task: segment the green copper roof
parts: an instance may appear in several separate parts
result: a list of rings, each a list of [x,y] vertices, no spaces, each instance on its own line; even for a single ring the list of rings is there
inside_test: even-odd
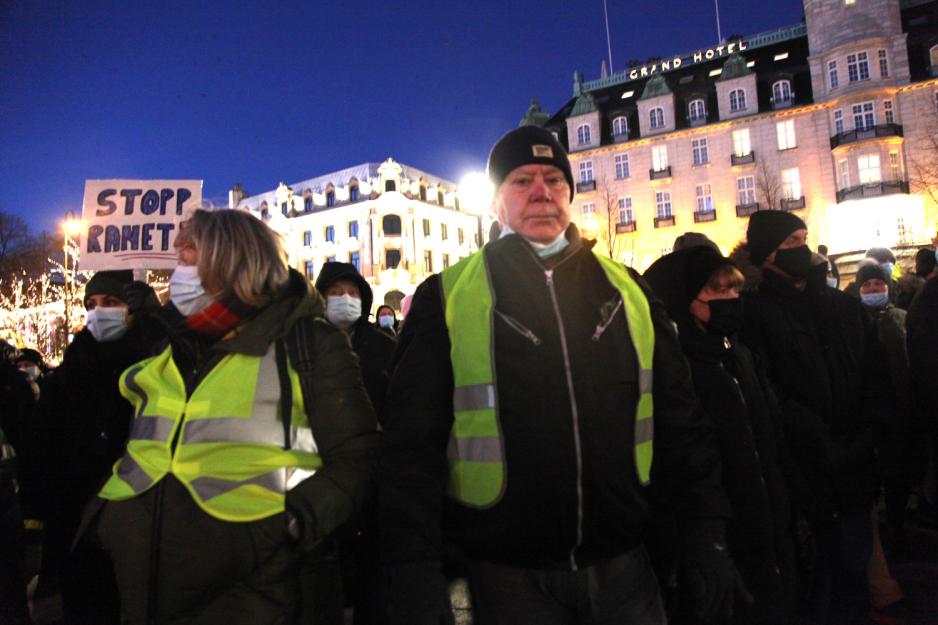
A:
[[[667,84],[667,82],[662,75],[659,74],[651,77],[647,82],[643,92],[639,99],[640,100],[644,100],[664,95],[670,94],[671,91]]]
[[[550,115],[542,109],[540,107],[537,99],[532,99],[530,106],[520,122],[519,126],[535,126],[542,127],[550,119]]]
[[[574,74],[574,93],[577,97],[572,110],[568,116],[576,116],[594,112],[598,110],[595,100],[590,93],[583,89],[582,82],[582,76],[578,70]]]
[[[733,53],[724,64],[722,70],[719,80],[726,80],[750,74],[751,72],[744,57],[738,53]]]

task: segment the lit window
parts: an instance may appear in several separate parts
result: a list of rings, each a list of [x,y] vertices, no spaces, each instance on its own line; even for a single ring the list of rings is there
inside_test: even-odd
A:
[[[587,216],[595,214],[595,203],[584,203],[582,206],[582,213],[583,217],[587,217]]]
[[[360,253],[356,251],[350,253],[350,258],[349,256],[350,263],[354,266],[357,271],[360,271],[361,267],[360,266]]]
[[[849,165],[847,159],[843,159],[838,162],[839,178],[839,187],[841,190],[850,187],[849,170]]]
[[[738,157],[746,156],[751,153],[751,149],[749,129],[745,128],[746,129],[735,130],[732,134],[734,154]]]
[[[730,92],[729,96],[730,106],[730,112],[736,112],[746,110],[747,106],[746,99],[746,92],[742,89],[737,89]]]
[[[656,107],[650,110],[650,128],[654,129],[663,128],[664,126],[664,113],[662,107]]]
[[[618,198],[619,218],[619,223],[626,224],[633,223],[634,220],[632,208],[632,198],[630,197]]]
[[[802,191],[799,172],[798,168],[792,168],[781,170],[782,192],[783,199],[795,200],[802,197]]]
[[[864,130],[871,129],[875,126],[875,117],[874,106],[872,102],[865,102],[867,103],[853,104],[852,109],[855,129],[860,131]]]
[[[796,147],[796,138],[795,133],[794,120],[787,120],[777,123],[777,130],[778,150],[784,150]]]
[[[847,5],[851,5],[855,4],[855,1],[857,0],[844,0],[844,4]]]
[[[615,175],[617,179],[622,179],[630,177],[630,167],[628,154],[619,154],[615,156]]]
[[[325,227],[324,237],[326,242],[335,242],[335,233],[334,226],[330,226]]]
[[[792,94],[790,81],[786,80],[781,80],[774,83],[772,88],[773,92],[773,98],[775,103],[786,103],[792,101]]]
[[[828,62],[829,84],[831,90],[838,88],[839,84],[838,75],[837,64],[836,59]]]
[[[737,190],[738,204],[741,206],[747,206],[755,204],[755,193],[754,176],[745,176],[737,178]]]
[[[623,137],[629,135],[628,121],[625,116],[616,117],[613,121],[613,136],[618,138],[619,137]]]
[[[591,141],[591,130],[589,125],[584,124],[577,128],[577,133],[578,145],[588,145]]]
[[[858,156],[857,161],[859,176],[859,182],[862,184],[871,184],[881,182],[880,158],[878,153]]]
[[[838,109],[834,111],[833,115],[835,131],[835,134],[841,134],[844,132],[843,111]]]
[[[776,61],[784,60],[788,58],[789,57],[789,53],[788,52],[784,52],[775,55],[773,60]]]
[[[672,216],[671,197],[670,191],[657,191],[655,194],[655,198],[657,217],[660,219],[665,219]]]
[[[657,145],[652,148],[652,163],[654,171],[658,172],[666,170],[668,166],[668,162],[667,145]]]
[[[713,204],[711,192],[711,186],[709,183],[696,185],[696,200],[697,212],[709,212],[713,211]]]
[[[621,99],[626,99],[632,97],[634,94],[634,90],[629,90],[631,91],[627,91],[622,94]]]
[[[719,68],[717,69],[712,70],[708,73],[709,77],[715,77],[721,75],[723,69]]]
[[[895,151],[891,151],[889,154],[890,169],[892,177],[892,180],[897,181],[901,179],[900,175],[901,171],[900,168],[899,153]]]
[[[706,117],[706,109],[704,99],[694,99],[689,104],[689,116],[690,122],[704,120]]]
[[[312,244],[312,231],[303,231],[303,245],[306,247],[310,247]]]
[[[351,238],[357,238],[359,233],[359,225],[357,220],[355,221],[350,221],[348,224],[348,236]]]
[[[753,60],[748,62],[747,62],[746,66],[748,67],[746,68],[752,68],[754,67],[756,62]]]
[[[581,161],[579,164],[579,178],[581,183],[585,183],[589,182],[593,180],[593,172],[592,163],[591,159],[586,161]]]
[[[856,54],[848,55],[847,59],[848,77],[850,83],[870,79],[867,52],[861,52]]]
[[[699,165],[704,164],[709,162],[708,145],[706,137],[692,140],[692,149],[693,165]]]
[[[895,122],[893,103],[891,100],[884,100],[884,106],[885,120],[887,124],[894,124]]]
[[[887,55],[885,48],[878,51],[878,57],[880,73],[881,78],[888,78],[889,74]]]

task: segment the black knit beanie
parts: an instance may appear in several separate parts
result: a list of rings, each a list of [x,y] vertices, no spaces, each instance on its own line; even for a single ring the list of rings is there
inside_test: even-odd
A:
[[[720,252],[708,246],[697,246],[689,256],[685,271],[685,294],[688,306],[697,296],[701,289],[705,286],[716,271],[725,265],[735,266],[734,262],[730,259],[722,256]]]
[[[751,262],[758,266],[790,235],[797,230],[807,228],[806,224],[798,217],[790,212],[778,210],[755,211],[750,217],[747,232],[747,238]]]
[[[90,296],[100,294],[110,295],[126,302],[127,296],[124,288],[133,281],[133,270],[112,270],[110,271],[100,271],[94,274],[85,287],[85,301],[87,307],[87,301]]]
[[[570,163],[564,149],[550,131],[537,126],[523,126],[506,133],[495,145],[489,155],[487,167],[488,176],[497,190],[508,175],[515,169],[523,165],[536,164],[552,165],[562,170],[570,189],[570,201],[574,195],[574,183]]]
[[[859,268],[856,278],[856,283],[858,287],[863,285],[864,282],[873,279],[878,279],[886,283],[887,287],[891,281],[891,279],[880,265],[876,264],[868,264]]]

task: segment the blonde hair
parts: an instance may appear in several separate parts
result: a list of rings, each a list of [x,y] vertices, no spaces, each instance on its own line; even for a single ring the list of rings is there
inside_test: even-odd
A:
[[[707,286],[713,289],[717,290],[725,286],[732,288],[738,291],[743,289],[745,282],[744,274],[735,265],[729,264],[724,264],[712,273],[707,282]],[[724,285],[724,278],[726,283]]]
[[[286,256],[280,237],[261,221],[245,211],[230,209],[210,211],[198,209],[194,213],[187,229],[197,248],[199,274],[204,284],[223,285],[223,292],[232,293],[241,301],[254,306],[266,304],[274,293],[288,282],[288,268]]]

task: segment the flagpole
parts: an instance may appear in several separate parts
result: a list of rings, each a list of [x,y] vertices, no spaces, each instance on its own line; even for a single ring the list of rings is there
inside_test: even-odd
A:
[[[714,0],[715,1],[716,17],[716,21],[718,36],[718,41],[722,44],[723,40],[721,32],[720,21],[719,8],[719,4],[718,0]]]
[[[607,39],[607,45],[609,61],[609,71],[610,75],[614,73],[612,57],[611,46],[611,39],[610,34],[608,14],[607,5],[607,1],[603,0],[604,10],[605,23]]]

